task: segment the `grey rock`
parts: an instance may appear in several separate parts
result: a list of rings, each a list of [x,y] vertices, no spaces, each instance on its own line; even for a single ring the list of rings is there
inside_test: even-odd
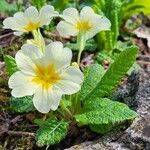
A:
[[[140,73],[135,71],[136,72],[132,72],[132,73],[128,78],[127,82],[120,87],[119,88],[112,96],[111,99],[118,100],[125,102],[128,106],[133,108],[137,108],[137,99],[135,98],[136,96],[137,90],[138,92],[140,77]]]
[[[133,150],[150,150],[150,75],[148,80],[147,78],[144,82],[140,82],[139,88],[136,94],[135,100],[137,101],[137,111],[139,115],[139,116],[125,132],[125,134],[118,140],[121,142],[122,142],[128,147]]]
[[[133,73],[129,78],[126,84],[122,86],[121,87],[113,96],[114,99],[119,99],[123,101],[129,105],[131,107],[136,110],[139,115],[125,131],[114,131],[106,135],[95,141],[87,142],[85,142],[67,149],[65,150],[150,150],[150,72],[141,71],[138,73]]]

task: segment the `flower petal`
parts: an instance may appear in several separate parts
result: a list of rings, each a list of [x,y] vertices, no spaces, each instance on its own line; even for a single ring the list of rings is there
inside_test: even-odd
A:
[[[23,27],[28,23],[28,19],[23,12],[18,12],[14,14],[14,19],[19,26],[20,24],[20,27]]]
[[[21,97],[29,95],[33,95],[35,92],[37,88],[37,86],[36,85],[32,83],[32,78],[34,77],[30,76],[27,76],[20,71],[18,71],[12,75],[9,79],[8,84],[9,86],[12,90],[11,94],[13,95],[11,96],[17,97]]]
[[[101,31],[103,31],[110,30],[111,24],[109,20],[105,17],[103,17],[99,15],[96,15],[92,17],[90,21],[92,25],[91,31],[90,29],[86,34],[86,40],[93,37],[94,36]]]
[[[84,75],[83,74],[80,70],[80,69],[73,66],[69,66],[69,67],[65,69],[65,70],[62,74],[61,78],[63,79],[61,80],[66,80],[71,81],[75,83],[80,84],[82,83],[84,79]]]
[[[10,17],[6,18],[3,22],[4,27],[3,28],[9,29],[16,30],[20,29],[20,25],[16,23],[15,19],[13,17]]]
[[[95,14],[92,8],[88,6],[84,6],[86,7],[83,7],[80,13],[80,19],[83,20],[89,20],[94,14],[95,16]]]
[[[34,22],[39,20],[39,14],[37,9],[35,8],[37,7],[30,6],[30,7],[26,9],[24,13],[25,15],[28,19],[30,21]]]
[[[42,57],[43,55],[41,50],[36,46],[32,44],[24,44],[21,48],[21,49],[23,53],[24,54],[32,60],[34,60]]]
[[[64,37],[71,36],[76,36],[78,34],[79,30],[75,28],[75,26],[71,24],[64,21],[60,21],[57,26],[56,28],[60,35]]]
[[[69,66],[72,58],[72,51],[68,48],[63,48],[63,44],[60,42],[53,42],[46,47],[45,56],[44,58],[46,63],[47,64],[52,63],[50,64],[55,64],[56,69],[58,70],[63,68]]]
[[[18,12],[14,14],[14,17],[10,17],[5,19],[3,23],[4,24],[4,28],[9,28],[13,30],[15,30],[21,32],[28,32],[34,30],[43,25],[48,25],[53,16],[58,16],[58,12],[54,11],[54,8],[52,6],[48,5],[41,8],[40,12],[39,13],[35,6],[34,8],[33,6],[32,6],[26,9],[25,12]]]
[[[54,7],[50,5],[45,5],[47,6],[43,6],[40,11],[40,22],[41,26],[44,25],[48,25],[50,22],[52,18],[53,17],[54,17],[58,16],[58,12],[56,11],[54,11]]]
[[[62,93],[65,94],[73,94],[79,91],[81,87],[81,85],[80,85],[83,81],[84,77],[82,72],[79,69],[72,66],[69,67],[63,72],[61,76],[61,80],[56,83],[55,87],[59,87],[57,88],[61,89]]]
[[[16,62],[18,67],[22,72],[27,74],[30,75],[35,75],[35,74],[34,70],[36,66],[35,65],[30,58],[23,54],[24,53],[20,50],[21,51],[18,51],[15,57]]]
[[[51,89],[51,88],[47,91],[42,89],[42,87],[39,87],[36,92],[33,98],[33,103],[35,107],[39,112],[43,113],[47,113],[51,110],[49,109],[54,110],[55,110],[59,107],[58,106],[61,99],[62,94],[59,91]]]
[[[80,85],[70,81],[64,80],[62,80],[58,82],[54,85],[54,88],[58,89],[64,94],[68,94],[69,95],[73,94],[77,92],[81,89],[81,86]]]
[[[73,8],[68,8],[63,11],[63,15],[60,15],[63,19],[69,23],[70,23],[74,24],[78,19],[79,21],[79,14],[77,9]]]
[[[22,32],[14,32],[14,35],[19,36],[20,36],[24,33]]]

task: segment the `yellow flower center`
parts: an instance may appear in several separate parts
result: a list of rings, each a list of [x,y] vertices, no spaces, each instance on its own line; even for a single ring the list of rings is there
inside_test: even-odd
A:
[[[35,71],[36,75],[33,79],[32,81],[37,84],[41,84],[44,89],[46,90],[50,89],[48,88],[54,85],[54,83],[56,83],[59,79],[60,81],[60,76],[57,72],[56,74],[55,68],[53,64],[51,64],[46,67],[42,67],[44,66],[38,65],[37,64],[36,69]]]
[[[40,23],[39,22],[35,22],[35,23],[31,21],[24,27],[24,30],[29,31],[27,32],[35,30],[40,26]]]
[[[81,31],[85,31],[85,32],[90,30],[92,27],[92,26],[89,21],[78,21],[75,25],[76,28]]]

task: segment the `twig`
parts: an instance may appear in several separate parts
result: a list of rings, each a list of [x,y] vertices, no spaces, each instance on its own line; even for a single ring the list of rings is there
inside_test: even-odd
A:
[[[13,32],[10,32],[5,34],[0,36],[0,39],[6,38],[7,37],[13,35]]]
[[[35,137],[35,133],[29,132],[15,131],[7,131],[7,134],[17,136],[15,135],[22,136],[28,136]]]
[[[137,62],[140,64],[145,65],[146,65],[150,66],[150,62],[147,62],[138,60]]]
[[[141,62],[142,60],[145,61],[150,61],[150,56],[149,55],[145,56],[147,55],[139,55],[138,58]]]
[[[50,145],[48,145],[45,150],[49,150],[48,149]]]
[[[18,122],[20,120],[21,116],[19,115],[10,121],[12,122],[10,123],[14,124]]]

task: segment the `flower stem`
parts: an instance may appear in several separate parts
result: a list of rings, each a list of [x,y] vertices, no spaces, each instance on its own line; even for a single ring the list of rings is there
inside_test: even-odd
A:
[[[65,105],[63,100],[61,100],[60,106],[62,111],[66,113],[64,114],[68,114],[72,120],[73,117],[72,114],[70,111]]]
[[[77,0],[75,1],[76,7],[78,10],[80,5],[80,0]]]
[[[37,30],[33,30],[32,33],[34,40],[36,40],[38,35],[38,31]]]
[[[43,121],[46,120],[47,116],[47,114],[44,114],[43,118],[42,119]]]
[[[80,67],[80,62],[82,51],[84,50],[86,42],[85,36],[85,32],[79,32],[79,34],[77,38],[77,44],[79,51],[77,61],[77,62]]]
[[[82,52],[83,51],[79,50],[78,57],[77,64],[80,65],[80,61]]]
[[[81,103],[79,97],[79,93],[76,93],[74,103],[74,113],[77,114],[80,112],[81,108]]]
[[[32,40],[32,43],[36,45],[37,47],[38,45],[38,47],[43,53],[45,50],[45,42],[43,37],[40,31],[40,29],[32,31],[32,33],[34,40]]]

